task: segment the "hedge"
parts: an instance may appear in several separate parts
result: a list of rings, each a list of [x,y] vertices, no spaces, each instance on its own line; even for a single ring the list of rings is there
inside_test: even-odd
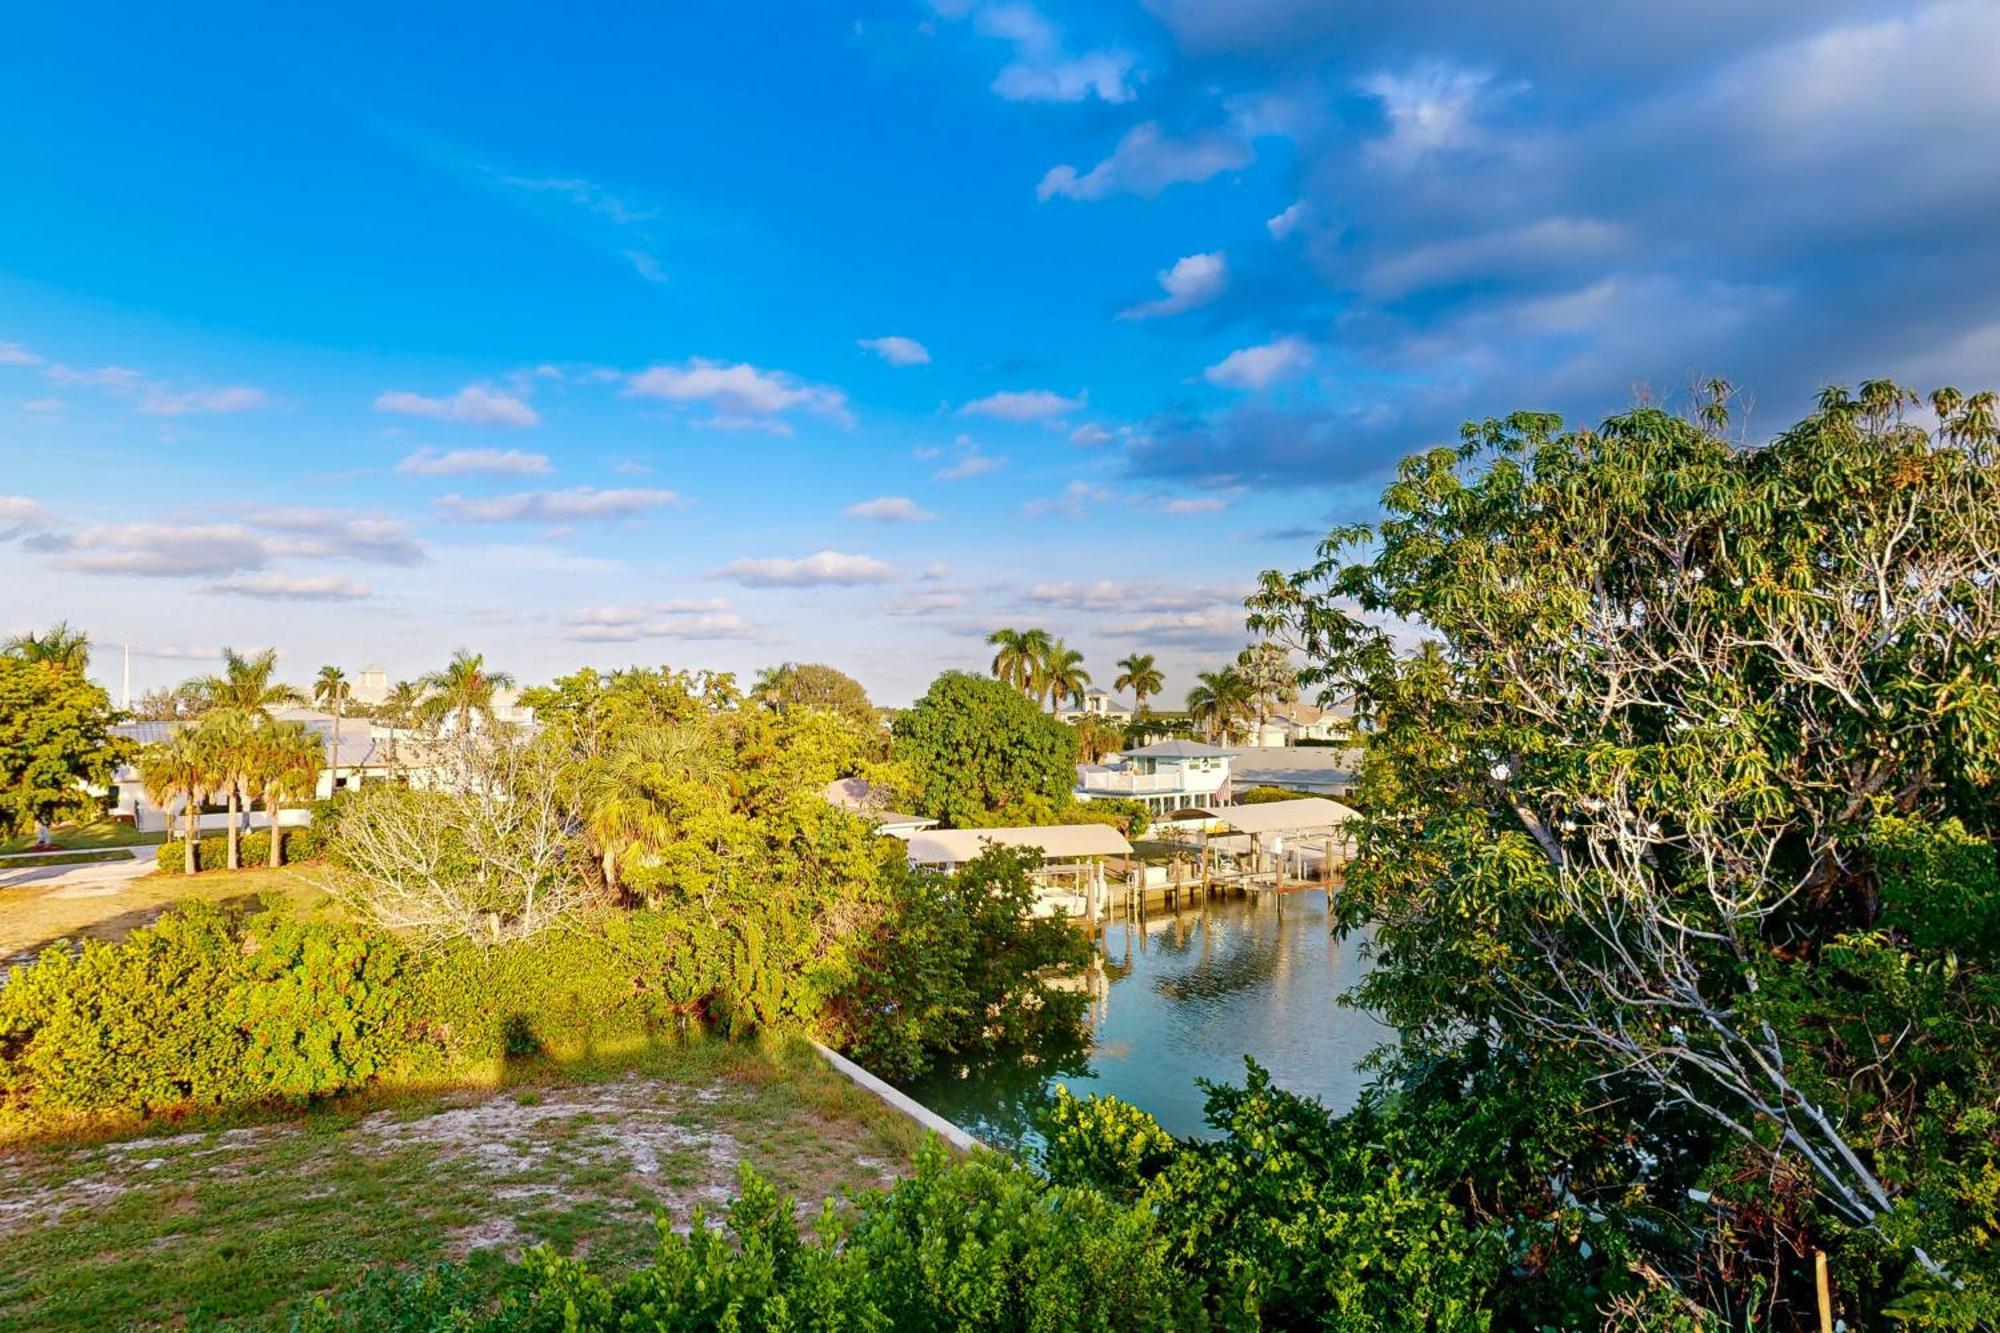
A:
[[[289,863],[313,860],[324,852],[326,838],[318,824],[283,829],[285,861]],[[245,830],[239,837],[239,858],[243,868],[268,865],[270,846],[269,829]],[[196,843],[196,873],[227,868],[227,834],[201,836]],[[185,874],[185,845],[183,839],[171,838],[156,848],[156,864],[161,873]]]

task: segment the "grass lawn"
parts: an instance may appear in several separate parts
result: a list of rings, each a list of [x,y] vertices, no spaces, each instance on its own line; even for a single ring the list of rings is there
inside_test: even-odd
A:
[[[51,834],[55,845],[65,850],[85,850],[160,844],[166,840],[163,832],[141,833],[130,825],[104,820],[98,820],[85,824],[60,826]],[[0,843],[0,854],[29,850],[34,844],[32,834]]]
[[[74,851],[23,855],[11,860],[0,861],[0,870],[60,866],[81,864],[130,861],[131,852],[120,849],[107,849],[95,851]]]
[[[657,1211],[684,1225],[697,1204],[714,1210],[734,1192],[739,1163],[748,1163],[811,1205],[842,1190],[883,1184],[904,1170],[921,1137],[913,1124],[822,1066],[801,1043],[702,1040],[566,1064],[537,1061],[499,1071],[492,1087],[380,1094],[274,1121],[231,1117],[154,1128],[149,1136],[86,1144],[48,1144],[0,1152],[0,1330],[178,1326],[284,1327],[295,1300],[347,1284],[363,1266],[466,1258],[476,1272],[496,1281],[503,1258],[540,1242],[611,1265],[639,1263],[650,1250]]]
[[[185,899],[249,902],[262,894],[277,893],[304,915],[325,908],[329,899],[314,881],[326,872],[314,867],[205,872],[192,877],[151,873],[136,878],[88,884],[25,884],[0,888],[0,965],[22,958],[63,937],[116,941],[154,920],[170,902]]]

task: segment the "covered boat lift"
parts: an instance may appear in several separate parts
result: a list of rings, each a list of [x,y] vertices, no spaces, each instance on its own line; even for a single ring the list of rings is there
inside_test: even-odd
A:
[[[965,829],[928,829],[894,833],[906,843],[910,863],[953,872],[991,846],[1037,849],[1042,858],[1042,867],[1033,874],[1038,887],[1038,908],[1045,914],[1079,917],[1094,923],[1103,916],[1108,898],[1105,858],[1116,857],[1128,862],[1134,853],[1131,844],[1115,826],[1091,823],[1085,824]]]
[[[1282,890],[1315,881],[1331,881],[1335,867],[1352,853],[1352,838],[1344,826],[1359,815],[1353,808],[1331,798],[1311,797],[1251,804],[1192,808],[1174,813],[1162,822],[1185,825],[1193,835],[1201,893],[1234,887],[1245,891]]]

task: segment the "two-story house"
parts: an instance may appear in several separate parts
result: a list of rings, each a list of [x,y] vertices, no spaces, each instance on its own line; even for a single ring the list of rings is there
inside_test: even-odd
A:
[[[1120,798],[1139,800],[1155,815],[1193,807],[1230,803],[1230,751],[1194,741],[1175,739],[1121,752],[1111,763],[1079,766],[1079,779],[1075,794],[1081,800]]]

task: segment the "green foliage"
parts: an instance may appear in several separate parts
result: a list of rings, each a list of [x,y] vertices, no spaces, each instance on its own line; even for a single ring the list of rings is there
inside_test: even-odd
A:
[[[1312,793],[1274,786],[1254,786],[1236,793],[1234,801],[1238,804],[1260,804],[1311,797]]]
[[[318,825],[281,828],[285,863],[301,863],[315,859],[324,852],[326,834]],[[227,837],[221,834],[204,835],[196,840],[195,872],[202,872],[225,869],[227,865]],[[268,861],[271,833],[266,827],[244,831],[239,838],[240,860],[245,868],[259,867]],[[154,849],[158,872],[177,875],[185,872],[185,845],[179,838],[171,838]]]
[[[83,790],[84,785],[105,786],[131,747],[111,734],[112,706],[105,691],[59,660],[32,660],[11,654],[0,657],[0,839],[33,832],[36,826],[90,818],[99,812],[100,801]]]
[[[1019,691],[999,681],[952,671],[937,678],[922,699],[896,718],[893,731],[897,758],[908,767],[915,790],[916,812],[951,827],[996,826],[1000,812],[1052,811],[1066,805],[1076,784],[1076,737],[1069,727],[1044,713]]]
[[[1066,805],[1051,822],[1067,824],[1082,823],[1100,823],[1119,828],[1129,839],[1143,837],[1151,825],[1152,815],[1142,800],[1117,797],[1093,797],[1086,801],[1073,801]]]
[[[1086,1000],[1082,992],[1044,988],[1047,974],[1073,971],[1089,961],[1090,945],[1074,928],[1057,918],[1031,915],[1035,891],[1028,872],[1039,862],[1033,854],[992,847],[950,876],[902,868],[891,875],[892,905],[859,958],[838,1006],[848,1030],[851,1055],[871,1071],[891,1080],[917,1077],[942,1060],[971,1061],[1004,1052],[1024,1061],[1076,1044]]]
[[[719,1227],[700,1215],[686,1236],[659,1222],[659,1246],[651,1262],[630,1274],[609,1274],[541,1249],[527,1256],[497,1304],[482,1304],[460,1270],[449,1265],[402,1277],[376,1274],[334,1300],[319,1300],[303,1310],[296,1327],[316,1333],[338,1330],[732,1330],[736,1331],[949,1329],[1006,1331],[1163,1330],[1204,1326],[1179,1285],[1143,1207],[1117,1205],[1096,1192],[1048,1185],[1032,1172],[987,1154],[955,1162],[934,1141],[920,1153],[915,1174],[885,1192],[862,1195],[852,1217],[827,1208],[813,1236],[802,1235],[790,1203],[746,1165],[737,1199]]]

